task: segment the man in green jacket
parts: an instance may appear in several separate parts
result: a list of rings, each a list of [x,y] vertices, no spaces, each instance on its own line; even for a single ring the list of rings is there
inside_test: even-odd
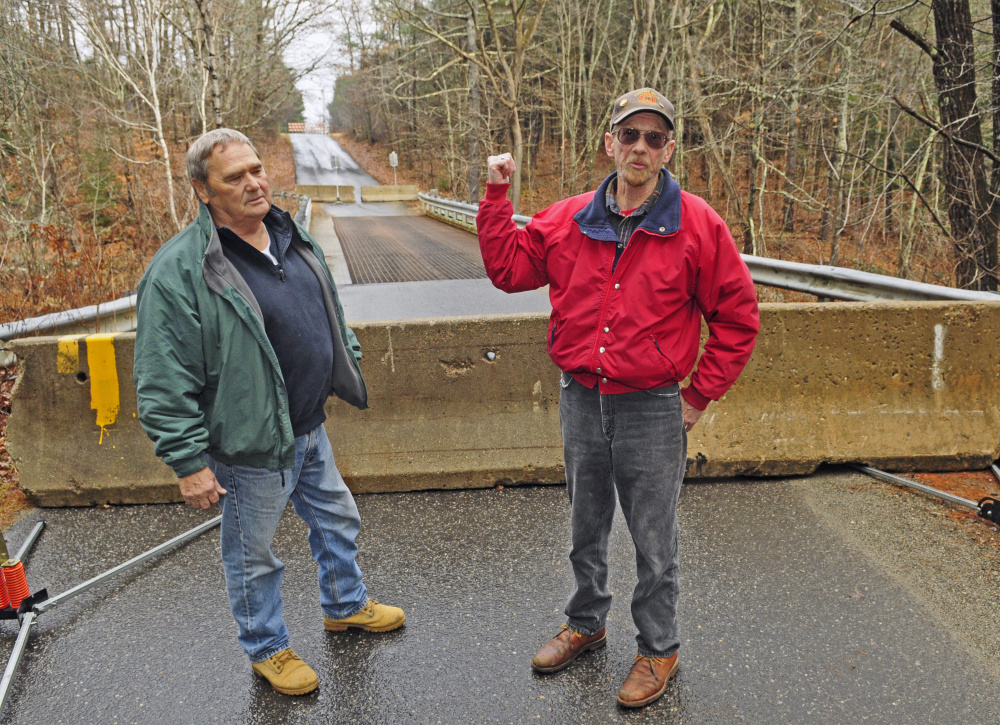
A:
[[[216,129],[195,140],[186,156],[188,174],[201,204],[198,218],[157,252],[140,283],[134,374],[140,422],[153,441],[156,454],[176,472],[182,497],[192,506],[207,509],[218,502],[222,510],[221,545],[230,606],[239,629],[238,639],[252,662],[252,670],[285,695],[305,694],[318,688],[317,674],[292,651],[283,617],[280,587],[284,568],[270,546],[287,501],[309,525],[309,545],[318,565],[324,627],[334,632],[354,628],[378,632],[394,630],[405,623],[404,610],[380,604],[368,596],[356,558],[360,519],[356,504],[336,466],[324,425],[324,403],[331,393],[362,410],[367,407],[367,391],[358,362],[362,355],[353,332],[346,326],[334,283],[317,243],[283,211],[273,206],[263,165],[250,139],[235,130]]]

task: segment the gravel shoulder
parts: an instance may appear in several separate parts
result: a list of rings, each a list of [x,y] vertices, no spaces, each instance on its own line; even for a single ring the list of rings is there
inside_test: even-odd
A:
[[[883,569],[886,575],[903,588],[933,616],[935,622],[928,622],[949,632],[956,644],[980,661],[995,680],[1000,678],[1000,661],[996,656],[996,625],[1000,620],[1000,533],[990,522],[954,515],[959,507],[879,481],[859,473],[825,472],[793,482],[819,522],[846,543],[858,549]]]

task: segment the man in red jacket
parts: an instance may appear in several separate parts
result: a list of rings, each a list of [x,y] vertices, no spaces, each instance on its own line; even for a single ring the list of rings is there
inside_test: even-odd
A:
[[[673,105],[656,90],[644,87],[621,96],[614,103],[604,147],[618,169],[593,192],[563,200],[538,213],[523,230],[517,230],[506,194],[515,166],[509,154],[489,157],[487,190],[476,220],[485,267],[494,285],[510,293],[549,285],[552,308],[547,341],[550,357],[562,369],[560,415],[572,526],[571,562],[576,583],[565,609],[567,624],[533,657],[532,668],[545,674],[563,669],[582,653],[605,645],[605,622],[612,598],[608,588],[608,543],[617,495],[636,548],[637,582],[630,608],[638,631],[635,662],[618,695],[619,705],[639,708],[659,698],[678,667],[676,611],[678,584],[676,506],[686,467],[686,436],[711,401],[719,399],[733,384],[750,357],[760,324],[753,282],[722,219],[704,200],[682,191],[665,168],[675,147]],[[688,387],[678,385],[693,370],[698,354],[702,317],[708,322],[709,339]]]

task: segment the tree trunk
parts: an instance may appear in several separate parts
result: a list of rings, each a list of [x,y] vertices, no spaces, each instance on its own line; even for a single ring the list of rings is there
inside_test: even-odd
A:
[[[991,9],[993,36],[991,89],[993,116],[993,150],[995,154],[1000,155],[1000,0],[991,0]],[[990,218],[994,229],[1000,228],[1000,172],[1000,164],[993,163],[990,184],[990,195],[991,199]]]
[[[516,167],[514,174],[511,180],[511,200],[514,213],[520,213],[520,203],[523,153],[524,149],[519,113],[516,106],[511,112],[509,129],[513,150],[513,157]]]
[[[218,67],[219,63],[215,40],[214,26],[211,21],[210,15],[209,0],[194,0],[202,25],[202,30],[204,37],[206,53],[203,57],[206,71],[209,79],[209,87],[212,109],[213,128],[221,128],[223,124],[221,109],[221,95],[218,77]]]
[[[478,133],[480,112],[479,66],[469,60],[468,64],[469,114],[468,148],[467,152],[468,164],[468,203],[473,204],[478,204],[480,197],[480,170],[484,160],[480,158],[479,134]],[[474,17],[470,14],[467,18],[467,28],[466,49],[471,56],[476,54],[476,30]]]
[[[958,143],[945,141],[944,150],[943,176],[948,196],[948,213],[956,254],[956,284],[962,288],[994,291],[997,287],[997,230],[990,216],[990,201],[985,169],[986,158],[980,151]],[[975,145],[982,145],[981,120],[977,109],[975,83],[975,62],[971,14],[968,0],[935,0],[932,4],[937,39],[936,52],[933,56],[933,73],[938,93],[942,124],[947,134]]]

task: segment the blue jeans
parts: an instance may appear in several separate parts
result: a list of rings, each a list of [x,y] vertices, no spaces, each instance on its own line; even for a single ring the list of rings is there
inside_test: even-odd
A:
[[[676,621],[676,605],[679,591],[676,507],[686,467],[686,441],[678,385],[646,391],[602,396],[597,387],[588,389],[563,372],[561,383],[560,414],[568,492],[571,504],[572,542],[570,557],[576,584],[565,609],[570,629],[589,636],[604,628],[612,597],[608,589],[608,542],[615,510],[616,492],[635,547],[638,583],[633,593],[631,612],[637,631],[638,654],[653,657],[669,657],[680,647]]]
[[[308,541],[318,568],[321,607],[325,616],[336,619],[345,618],[357,613],[367,604],[368,596],[356,559],[357,549],[355,541],[360,529],[360,518],[356,504],[337,468],[325,428],[321,425],[310,432],[295,438],[295,462],[292,470],[277,471],[241,466],[231,466],[209,459],[209,464],[220,484],[227,492],[219,501],[222,510],[221,547],[230,606],[239,629],[238,640],[253,663],[262,661],[289,647],[289,636],[282,614],[281,583],[285,566],[275,556],[271,546],[279,521],[290,498],[296,512],[309,526]]]

